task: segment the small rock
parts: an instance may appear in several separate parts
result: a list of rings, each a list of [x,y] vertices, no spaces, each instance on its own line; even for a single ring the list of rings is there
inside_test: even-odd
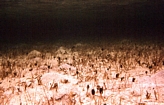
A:
[[[41,57],[42,54],[40,54],[42,53],[36,50],[34,50],[29,53],[28,54],[28,58],[32,58]]]

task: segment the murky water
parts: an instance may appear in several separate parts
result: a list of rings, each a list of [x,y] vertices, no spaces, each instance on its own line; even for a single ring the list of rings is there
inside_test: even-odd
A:
[[[86,2],[84,1],[79,3],[74,1],[74,2],[43,2],[16,2],[18,3],[12,2],[1,2],[0,9],[0,25],[1,39],[0,37],[1,42],[12,42],[37,41],[41,40],[48,41],[53,41],[58,39],[69,40],[83,40],[90,39],[90,40],[102,38],[102,40],[110,38],[132,38],[136,39],[136,38],[140,40],[144,36],[145,39],[149,38],[155,40],[162,40],[163,36],[164,22],[164,11],[163,6],[164,8],[163,2],[159,3],[144,2],[140,3],[124,4],[126,5],[111,4],[104,0],[105,1],[100,3],[90,2]]]

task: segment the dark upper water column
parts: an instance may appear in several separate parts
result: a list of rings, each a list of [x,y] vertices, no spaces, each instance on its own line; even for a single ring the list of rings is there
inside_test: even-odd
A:
[[[98,38],[104,37],[108,38],[113,37],[117,38],[122,37],[130,37],[139,39],[145,37],[149,38],[150,37],[158,37],[160,40],[163,36],[164,24],[164,2],[157,3],[148,2],[138,3],[134,3],[126,5],[108,4],[94,4],[94,7],[90,4],[86,4],[85,6],[74,5],[68,6],[63,6],[56,3],[44,3],[40,2],[29,4],[31,3],[23,3],[19,2],[16,4],[9,2],[5,2],[7,3],[2,2],[0,9],[0,40],[5,42],[24,41],[32,41],[44,40],[49,41],[61,38],[65,39],[70,38],[91,38],[100,37]]]

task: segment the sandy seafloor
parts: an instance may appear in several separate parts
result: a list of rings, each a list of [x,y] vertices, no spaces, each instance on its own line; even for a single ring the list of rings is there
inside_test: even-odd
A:
[[[164,5],[163,1],[152,1],[132,3],[124,3],[110,2],[105,0],[93,2],[94,1],[88,1],[62,1],[45,3],[45,2],[1,2],[0,7],[0,59],[1,63],[0,68],[1,72],[0,79],[0,104],[5,105],[23,104],[34,105],[74,105],[100,105],[104,104],[111,105],[164,105],[163,85],[164,55]],[[96,89],[98,85],[104,88],[102,96]],[[95,96],[94,97],[91,93],[92,88],[96,90]],[[57,92],[54,83],[58,84]],[[117,73],[119,73],[119,77],[115,77]],[[89,83],[90,89],[86,88]],[[76,76],[78,70],[79,77]],[[135,78],[135,81],[131,81]]]

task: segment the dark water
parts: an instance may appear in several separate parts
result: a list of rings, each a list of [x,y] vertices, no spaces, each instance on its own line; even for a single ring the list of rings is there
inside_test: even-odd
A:
[[[111,5],[107,4],[99,5],[98,4],[93,6],[89,5],[85,9],[81,7],[75,6],[65,7],[61,7],[57,8],[58,4],[50,3],[43,3],[33,4],[27,3],[23,4],[19,3],[18,4],[8,3],[1,2],[0,13],[0,42],[14,43],[36,41],[49,41],[47,42],[55,41],[59,39],[68,40],[106,40],[112,38],[118,39],[123,38],[131,38],[139,40],[141,39],[148,40],[156,40],[163,41],[164,37],[164,2],[156,3],[148,2],[142,3],[138,3],[126,5]]]

